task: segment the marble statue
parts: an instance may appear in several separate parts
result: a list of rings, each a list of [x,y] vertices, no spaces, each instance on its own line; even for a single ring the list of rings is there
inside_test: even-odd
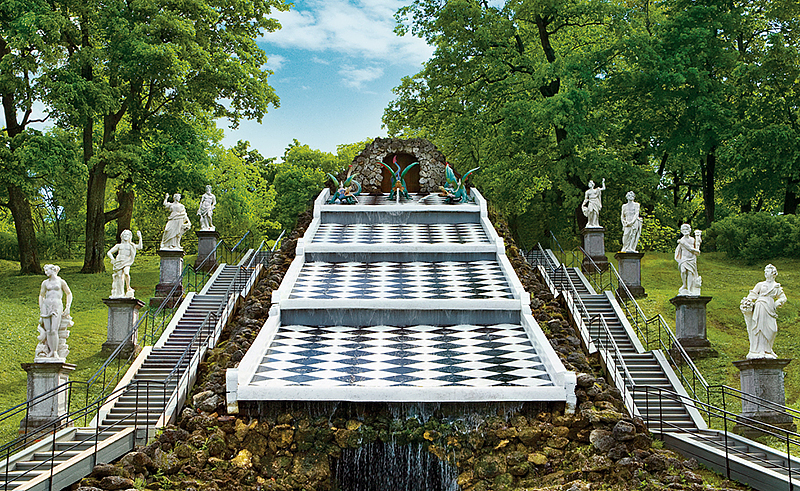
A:
[[[66,282],[58,276],[61,267],[51,264],[46,264],[43,269],[48,278],[42,282],[39,297],[40,318],[38,328],[38,344],[35,350],[35,361],[64,361],[69,353],[69,348],[66,341],[70,333],[68,329],[74,324],[70,315],[70,310],[73,298],[72,293]],[[65,305],[61,300],[65,300]]]
[[[212,186],[207,184],[205,194],[202,195],[197,213],[200,218],[200,231],[214,231],[215,229],[212,223],[213,211],[217,203],[216,197],[212,192]]]
[[[186,212],[185,206],[180,203],[181,195],[175,192],[172,203],[168,202],[169,195],[167,194],[163,202],[164,207],[170,212],[162,237],[160,248],[163,250],[182,250],[180,243],[183,234],[191,228],[191,223]]]
[[[112,277],[112,288],[110,298],[135,298],[135,292],[130,286],[130,268],[133,264],[135,259],[137,250],[141,250],[143,247],[141,231],[136,232],[140,243],[134,243],[132,239],[132,232],[126,229],[121,234],[121,240],[108,251],[107,255],[111,260],[113,270]],[[114,253],[117,254],[115,258]]]
[[[678,295],[699,296],[701,291],[702,279],[698,273],[697,264],[697,257],[700,253],[701,237],[701,230],[696,230],[693,237],[691,237],[691,226],[688,224],[682,224],[681,229],[682,236],[677,242],[674,257],[679,266],[682,281],[682,285],[679,290]]]
[[[744,316],[749,338],[750,347],[746,359],[766,358],[773,359],[778,358],[772,349],[777,332],[777,309],[783,305],[787,299],[781,286],[775,279],[778,273],[775,266],[768,264],[764,269],[765,281],[759,282],[740,303],[740,309]]]
[[[622,253],[631,252],[636,253],[639,239],[640,239],[642,227],[642,219],[639,215],[640,209],[640,204],[634,201],[635,197],[635,193],[631,191],[626,194],[627,203],[622,206],[621,213],[621,220],[623,228],[622,247]]]
[[[599,213],[602,207],[601,198],[601,193],[606,189],[605,184],[605,180],[603,178],[601,188],[595,188],[595,183],[591,179],[588,184],[589,188],[585,193],[585,198],[581,206],[583,213],[587,218],[588,220],[586,228],[601,228],[599,224]]]

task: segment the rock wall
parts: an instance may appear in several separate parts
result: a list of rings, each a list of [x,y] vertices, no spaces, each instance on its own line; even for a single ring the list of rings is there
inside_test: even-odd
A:
[[[418,138],[405,140],[401,139],[377,138],[353,159],[352,169],[359,174],[363,191],[367,193],[381,193],[382,169],[381,163],[387,155],[402,153],[412,155],[419,162],[420,170],[420,193],[432,193],[445,183],[445,156],[428,140]]]

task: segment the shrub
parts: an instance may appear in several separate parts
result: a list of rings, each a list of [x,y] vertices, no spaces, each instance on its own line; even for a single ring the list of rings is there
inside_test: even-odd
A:
[[[781,257],[800,257],[800,221],[796,215],[773,215],[763,212],[728,217],[716,222],[706,231],[704,249],[725,252],[728,257],[732,258],[743,259],[750,262]]]

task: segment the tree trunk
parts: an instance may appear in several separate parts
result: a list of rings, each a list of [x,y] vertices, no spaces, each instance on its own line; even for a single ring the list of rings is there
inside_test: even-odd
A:
[[[17,236],[20,262],[20,274],[24,275],[39,274],[43,274],[38,257],[38,247],[36,239],[34,224],[32,218],[30,203],[25,195],[18,186],[10,185],[7,188],[9,196],[9,205],[13,218]]]
[[[705,158],[705,164],[702,168],[703,188],[703,197],[706,222],[706,226],[711,225],[715,218],[715,196],[714,191],[716,158],[715,153],[716,147],[713,146]]]
[[[105,192],[108,177],[104,170],[104,164],[98,162],[89,172],[87,191],[85,255],[82,273],[96,273],[105,271],[104,261],[105,255],[105,228],[106,218],[104,209],[105,203]]]
[[[796,191],[797,187],[800,182],[790,176],[787,180],[787,184],[784,201],[784,206],[783,210],[784,214],[797,214],[797,209],[800,204],[800,197]]]
[[[119,243],[122,231],[126,230],[130,230],[135,196],[132,183],[125,181],[117,191],[118,210],[117,217],[117,228],[116,239]]]

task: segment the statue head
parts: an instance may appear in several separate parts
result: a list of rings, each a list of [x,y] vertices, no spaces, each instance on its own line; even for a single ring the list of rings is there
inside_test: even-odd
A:
[[[588,185],[589,188],[592,189],[595,187],[595,184],[593,180],[589,180]]]
[[[181,198],[181,194],[180,193],[176,193],[173,195],[173,199],[175,202],[179,202]]]
[[[774,279],[778,274],[777,268],[773,265],[772,264],[768,264],[765,268],[764,272],[766,280],[767,279]]]
[[[132,240],[132,233],[130,230],[126,229],[121,232],[120,237],[123,242],[127,242]]]
[[[207,193],[210,194],[212,193],[212,186],[207,184],[205,188]]]
[[[626,199],[629,201],[633,201],[635,198],[635,194],[633,191],[629,191],[626,195]]]
[[[689,224],[683,224],[680,229],[681,233],[686,236],[687,235],[691,234],[691,225]]]
[[[60,271],[60,267],[56,265],[52,264],[45,264],[43,268],[45,274],[49,276],[51,272],[57,275]]]

